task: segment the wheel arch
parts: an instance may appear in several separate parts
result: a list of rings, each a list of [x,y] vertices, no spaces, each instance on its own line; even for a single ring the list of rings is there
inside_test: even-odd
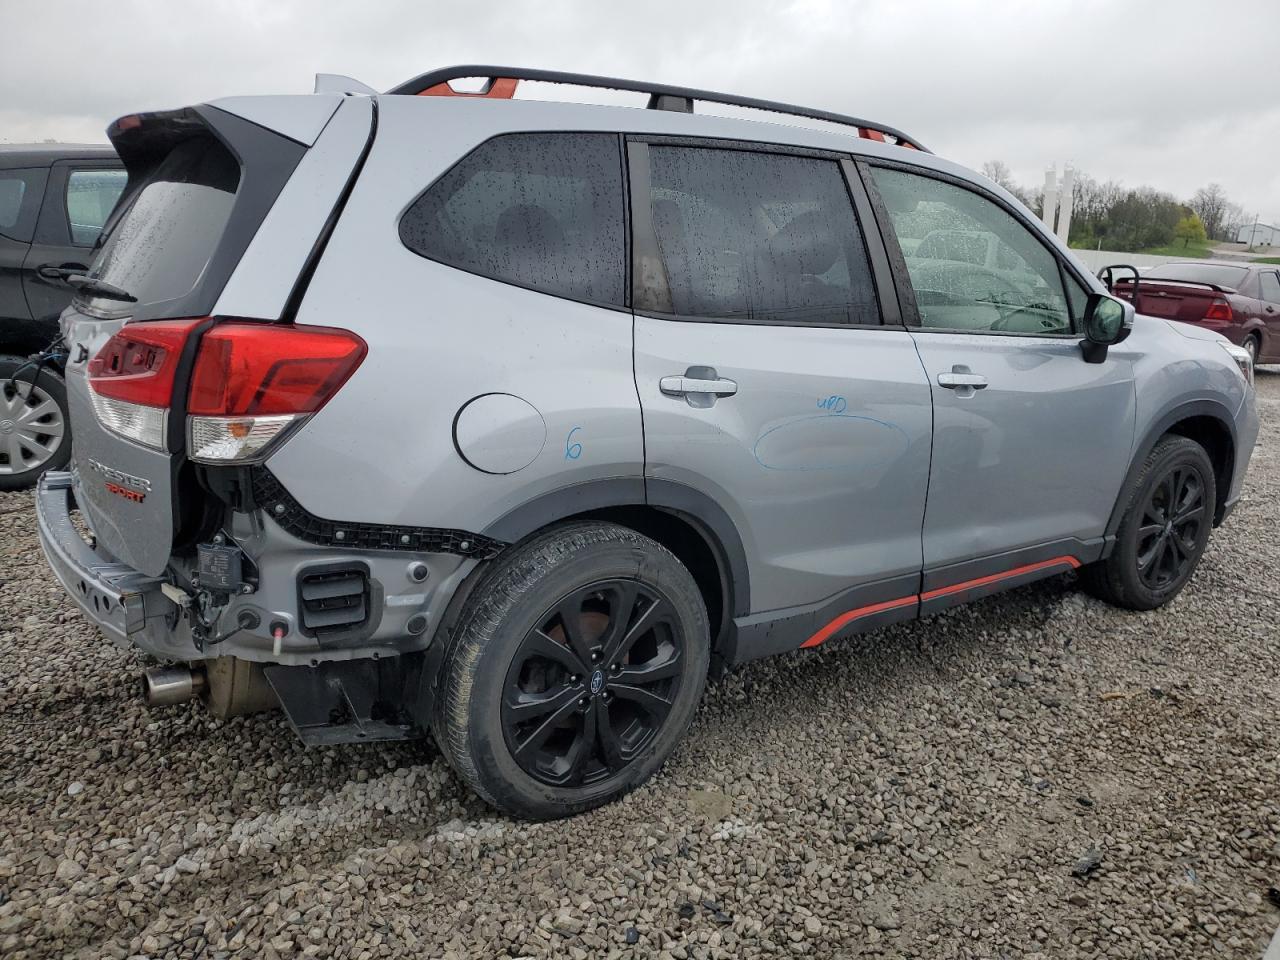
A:
[[[722,659],[732,647],[735,629],[734,618],[746,615],[750,609],[750,586],[745,550],[735,524],[721,506],[705,494],[685,484],[667,480],[620,478],[582,482],[544,494],[524,503],[485,528],[484,534],[514,544],[564,523],[587,520],[616,523],[656,540],[672,552],[691,572],[706,602],[710,623],[713,659]]]
[[[1115,537],[1127,505],[1124,496],[1149,454],[1163,437],[1170,435],[1184,436],[1200,444],[1207,452],[1214,469],[1215,484],[1219,492],[1218,501],[1215,505],[1214,526],[1220,525],[1225,515],[1225,502],[1234,474],[1237,439],[1234,419],[1227,407],[1217,400],[1197,400],[1178,405],[1167,412],[1151,425],[1137,446],[1106,529],[1107,538]]]

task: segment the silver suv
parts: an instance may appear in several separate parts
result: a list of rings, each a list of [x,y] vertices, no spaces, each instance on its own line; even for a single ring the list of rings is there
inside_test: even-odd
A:
[[[787,105],[626,81],[510,68],[462,67],[426,74],[384,95],[339,78],[323,78],[315,95],[241,98],[117,120],[108,131],[130,178],[74,305],[62,316],[74,441],[73,470],[45,476],[38,490],[39,528],[47,559],[71,596],[109,638],[171,664],[148,672],[143,685],[153,704],[202,696],[222,716],[280,704],[307,744],[434,736],[459,775],[487,801],[516,815],[548,819],[597,806],[647,781],[687,730],[709,672],[899,621],[1072,569],[1093,593],[1132,610],[1160,607],[1181,590],[1239,494],[1258,429],[1249,356],[1213,332],[1134,314],[1005,191],[882,124]],[[522,79],[647,93],[649,109],[510,99]],[[693,114],[695,100],[826,121],[822,128]],[[991,236],[1009,255],[995,268],[929,236]],[[489,77],[480,94],[455,94],[451,80]]]

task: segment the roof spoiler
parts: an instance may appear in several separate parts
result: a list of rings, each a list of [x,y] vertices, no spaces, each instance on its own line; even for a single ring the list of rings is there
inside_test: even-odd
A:
[[[784,103],[690,88],[582,74],[526,68],[483,65],[461,65],[442,68],[422,74],[388,91],[391,95],[452,96],[494,99],[511,99],[520,81],[556,83],[590,88],[618,90],[649,94],[647,108],[693,113],[693,102],[697,100],[813,119],[855,128],[859,137],[929,153],[920,142],[893,127],[847,115]],[[478,77],[486,80],[485,85],[476,93],[455,91],[449,83],[453,80]]]
[[[1168,284],[1201,287],[1205,287],[1219,293],[1230,294],[1237,294],[1239,289],[1205,281],[1197,281],[1169,278],[1149,277],[1142,281],[1146,284]],[[1128,283],[1133,281],[1126,279],[1117,280],[1117,283]]]

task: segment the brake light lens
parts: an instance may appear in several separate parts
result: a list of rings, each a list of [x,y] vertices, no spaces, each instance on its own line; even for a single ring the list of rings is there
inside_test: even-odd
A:
[[[1211,320],[1230,322],[1234,320],[1233,312],[1227,300],[1220,298],[1215,298],[1210,304],[1204,315],[1204,319]]]
[[[194,366],[188,404],[189,454],[193,460],[210,463],[244,462],[261,459],[296,426],[321,408],[357,369],[367,353],[367,345],[357,335],[341,329],[230,321],[214,327],[203,336]]]
[[[268,322],[222,321],[208,328],[201,338],[192,371],[187,407],[190,459],[212,463],[246,462],[264,457],[292,428],[320,409],[357,369],[368,351],[364,340],[349,331],[322,327],[302,327]],[[108,341],[88,365],[89,391],[98,420],[115,433],[155,449],[164,450],[167,420],[173,401],[177,372],[183,350],[195,329],[212,321],[205,317],[168,321],[150,321],[127,324]]]
[[[208,318],[192,318],[179,320],[127,324],[109,340],[89,362],[87,369],[89,393],[97,418],[112,431],[153,449],[164,449],[165,427],[181,353],[192,330]]]

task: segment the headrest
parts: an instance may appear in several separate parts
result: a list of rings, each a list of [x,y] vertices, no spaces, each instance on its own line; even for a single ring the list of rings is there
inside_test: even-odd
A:
[[[762,252],[773,262],[774,269],[783,274],[824,274],[832,267],[841,254],[840,245],[832,233],[827,215],[822,211],[810,211],[793,219],[765,242]]]
[[[529,246],[558,247],[564,243],[564,232],[557,219],[548,211],[540,206],[529,204],[518,204],[505,209],[498,218],[495,228],[495,241],[502,245],[525,247]]]

